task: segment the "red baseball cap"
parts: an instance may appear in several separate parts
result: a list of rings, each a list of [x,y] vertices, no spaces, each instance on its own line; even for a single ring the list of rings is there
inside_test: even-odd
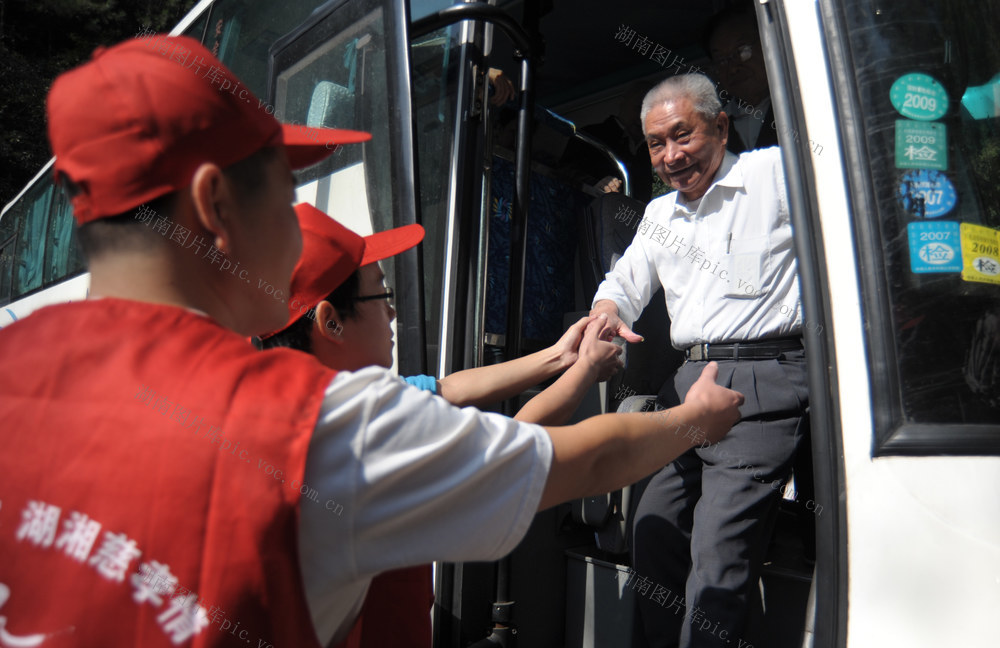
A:
[[[82,191],[73,198],[74,214],[80,224],[123,213],[150,200],[189,186],[195,169],[206,161],[225,168],[268,146],[284,146],[291,168],[301,168],[318,162],[335,152],[337,145],[367,141],[371,134],[359,131],[315,128],[280,124],[242,82],[197,41],[187,37],[157,36],[130,40],[109,48],[98,48],[88,62],[57,77],[47,97],[49,138],[55,155],[54,174],[66,174]]]
[[[302,254],[293,272],[291,282],[291,296],[289,300],[290,318],[284,328],[291,325],[329,295],[360,267],[391,257],[415,246],[423,240],[425,231],[420,224],[412,224],[380,232],[363,237],[340,224],[327,214],[307,203],[302,203],[295,206],[303,241]]]

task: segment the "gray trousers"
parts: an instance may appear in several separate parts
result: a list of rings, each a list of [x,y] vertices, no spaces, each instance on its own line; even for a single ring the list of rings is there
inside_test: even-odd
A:
[[[808,426],[806,412],[808,396],[804,351],[791,351],[778,360],[720,361],[719,383],[741,392],[746,397],[741,420],[720,443],[689,451],[653,475],[641,498],[633,521],[633,566],[636,573],[671,592],[667,597],[637,597],[642,628],[650,647],[742,648],[752,642],[747,623],[761,615],[758,581],[782,486],[790,472],[795,452]],[[686,362],[662,389],[658,399],[667,407],[677,404],[702,371],[707,362]]]

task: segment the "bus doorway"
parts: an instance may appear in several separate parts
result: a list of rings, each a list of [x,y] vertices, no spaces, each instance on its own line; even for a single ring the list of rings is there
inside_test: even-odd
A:
[[[636,235],[647,201],[671,190],[654,176],[638,122],[638,102],[651,85],[673,74],[708,71],[711,61],[700,33],[722,6],[631,7],[618,12],[598,3],[561,4],[499,3],[496,11],[483,10],[478,21],[448,27],[452,10],[416,19],[410,27],[422,220],[426,228],[444,223],[443,247],[426,258],[444,280],[444,289],[428,309],[428,358],[441,374],[528,353],[550,344],[576,314],[587,311],[598,282]],[[635,597],[666,599],[662,589],[631,569],[629,554],[630,516],[641,493],[641,484],[625,491],[540,513],[527,539],[507,560],[492,565],[439,565],[436,646],[471,645],[493,632],[485,646],[512,641],[523,646],[641,646],[633,624]],[[739,638],[748,645],[799,646],[804,632],[813,576],[815,500],[811,492],[811,461],[807,447],[779,513],[762,583],[767,613],[754,639]],[[636,409],[652,408],[651,398],[684,359],[669,342],[669,322],[661,295],[656,295],[635,327],[647,340],[641,347],[629,346],[627,371],[596,390],[586,413],[615,410],[625,401]],[[519,89],[517,98],[499,106],[491,101],[498,71]],[[525,224],[517,223],[518,188],[527,191]],[[528,157],[527,181],[517,179],[517,168]],[[603,192],[611,175],[620,191]],[[530,84],[524,88],[523,70],[528,70]],[[763,129],[778,129],[769,119]]]

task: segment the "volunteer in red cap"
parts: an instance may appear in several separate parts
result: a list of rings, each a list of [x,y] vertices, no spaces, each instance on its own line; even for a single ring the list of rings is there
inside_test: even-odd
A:
[[[545,428],[452,405],[407,385],[382,368],[336,373],[305,354],[283,349],[258,354],[245,339],[285,325],[290,277],[302,247],[294,209],[292,167],[319,161],[338,145],[366,140],[359,132],[283,128],[218,60],[191,38],[155,37],[96,51],[93,60],[55,80],[46,107],[56,175],[70,191],[92,282],[87,301],[46,307],[0,331],[0,441],[0,622],[6,644],[55,646],[117,646],[328,645],[347,637],[372,576],[385,570],[441,560],[493,560],[510,551],[522,539],[535,511],[575,497],[611,490],[648,474],[700,440],[678,432],[695,423],[706,441],[720,438],[737,418],[740,395],[715,385],[710,370],[669,416],[609,415],[564,428]]]
[[[292,275],[289,321],[282,330],[264,338],[264,348],[288,347],[311,353],[330,369],[355,371],[373,365],[389,368],[393,365],[393,334],[390,324],[395,318],[392,290],[388,289],[379,262],[420,244],[425,233],[421,225],[409,225],[361,237],[306,202],[295,207],[303,239],[303,253]],[[533,399],[514,417],[521,421],[557,425],[564,423],[578,406],[588,386],[599,380],[606,380],[621,367],[619,346],[600,340],[598,333],[602,327],[594,316],[580,319],[552,347],[508,362],[461,371],[439,379],[429,376],[404,377],[408,383],[438,394],[454,405],[483,407],[510,398],[558,374],[566,372],[554,385]]]
[[[378,262],[412,248],[425,237],[421,225],[409,225],[361,237],[306,202],[295,206],[303,239],[303,253],[292,275],[289,323],[284,329],[263,339],[264,348],[288,347],[314,354],[327,368],[351,372],[370,366],[393,366],[393,291],[385,287],[385,277]],[[557,374],[566,372],[551,386],[531,400],[514,418],[527,422],[562,425],[576,409],[589,386],[612,375],[620,366],[620,347],[599,337],[603,324],[595,317],[585,317],[571,327],[553,347],[504,363],[456,372],[442,379],[426,376],[405,377],[405,382],[440,395],[453,404],[483,406],[511,397]],[[364,647],[403,645],[418,647],[431,645],[430,605],[433,601],[431,567],[427,565],[385,572],[374,579],[366,597],[359,622],[349,638]]]

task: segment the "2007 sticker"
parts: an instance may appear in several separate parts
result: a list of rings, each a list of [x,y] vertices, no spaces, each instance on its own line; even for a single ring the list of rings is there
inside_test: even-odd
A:
[[[910,255],[911,271],[915,273],[942,273],[962,271],[962,249],[960,245],[959,223],[950,221],[911,222],[907,227]]]

